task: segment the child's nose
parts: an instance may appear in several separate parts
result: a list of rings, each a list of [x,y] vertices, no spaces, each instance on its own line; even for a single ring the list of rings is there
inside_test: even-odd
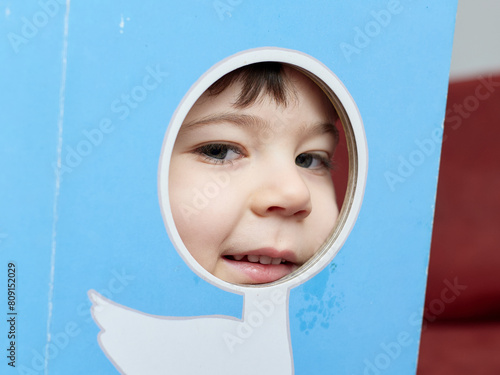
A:
[[[259,180],[259,185],[254,192],[251,203],[253,211],[260,216],[266,216],[277,215],[287,217],[293,217],[300,220],[306,218],[311,213],[312,207],[310,190],[298,171],[298,167],[294,165],[286,170],[281,168],[266,174],[262,174]]]

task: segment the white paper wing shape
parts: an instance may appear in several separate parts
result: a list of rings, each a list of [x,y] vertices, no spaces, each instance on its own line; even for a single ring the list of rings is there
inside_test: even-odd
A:
[[[100,346],[118,370],[123,374],[170,374],[174,375],[187,374],[241,375],[250,374],[288,375],[293,373],[293,368],[287,318],[287,298],[283,298],[282,303],[275,303],[271,299],[256,295],[251,298],[246,295],[243,319],[225,316],[169,317],[149,315],[112,302],[94,291],[89,291],[89,297],[93,303],[92,316],[101,329],[98,339]]]

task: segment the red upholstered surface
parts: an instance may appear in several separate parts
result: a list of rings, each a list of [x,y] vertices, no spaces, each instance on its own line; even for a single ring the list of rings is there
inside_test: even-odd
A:
[[[420,350],[418,375],[500,375],[500,322],[482,323],[459,323],[445,323],[433,324],[423,331],[423,339]]]
[[[347,188],[348,175],[349,171],[349,163],[347,146],[345,137],[345,133],[343,129],[342,124],[339,119],[338,121],[337,119],[336,126],[339,132],[339,142],[336,149],[333,161],[332,178],[334,183],[337,201],[340,210],[342,206]]]
[[[439,179],[426,300],[425,316],[428,323],[422,334],[418,375],[457,375],[461,374],[500,375],[500,74],[492,77],[484,76],[469,81],[450,84]]]
[[[497,87],[485,87],[486,78],[451,84],[449,91],[442,155],[439,177],[426,302],[429,309],[433,300],[442,298],[445,280],[453,281],[456,277],[459,283],[468,287],[451,303],[447,303],[443,312],[439,315],[437,319],[461,318],[500,317],[500,75],[491,78]],[[482,100],[478,96],[491,95]],[[434,311],[439,304],[435,302]],[[462,111],[462,115],[455,113]]]

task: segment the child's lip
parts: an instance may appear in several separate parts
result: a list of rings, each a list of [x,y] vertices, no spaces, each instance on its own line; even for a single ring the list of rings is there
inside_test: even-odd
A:
[[[279,250],[267,247],[248,251],[228,252],[221,256],[227,264],[235,268],[245,276],[245,279],[250,279],[249,283],[259,284],[264,283],[269,283],[277,280],[296,270],[299,266],[297,262],[295,253],[289,250]]]

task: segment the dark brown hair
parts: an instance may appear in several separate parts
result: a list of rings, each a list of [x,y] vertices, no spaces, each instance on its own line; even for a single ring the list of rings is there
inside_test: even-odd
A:
[[[209,87],[208,91],[210,96],[214,96],[218,95],[234,83],[239,81],[242,85],[242,89],[237,101],[233,104],[238,107],[246,107],[252,105],[258,98],[261,93],[266,94],[273,98],[276,104],[286,106],[288,103],[288,99],[293,90],[287,77],[284,71],[283,64],[275,62],[264,62],[247,65],[237,69],[225,75]]]
[[[232,104],[237,107],[244,108],[254,104],[262,93],[268,95],[275,101],[277,105],[287,106],[290,96],[294,94],[293,86],[285,73],[283,64],[276,62],[261,62],[247,65],[239,68],[225,75],[211,85],[208,89],[209,96],[217,96],[234,83],[239,82],[243,85],[236,102]],[[333,125],[337,142],[339,137],[337,128]]]

